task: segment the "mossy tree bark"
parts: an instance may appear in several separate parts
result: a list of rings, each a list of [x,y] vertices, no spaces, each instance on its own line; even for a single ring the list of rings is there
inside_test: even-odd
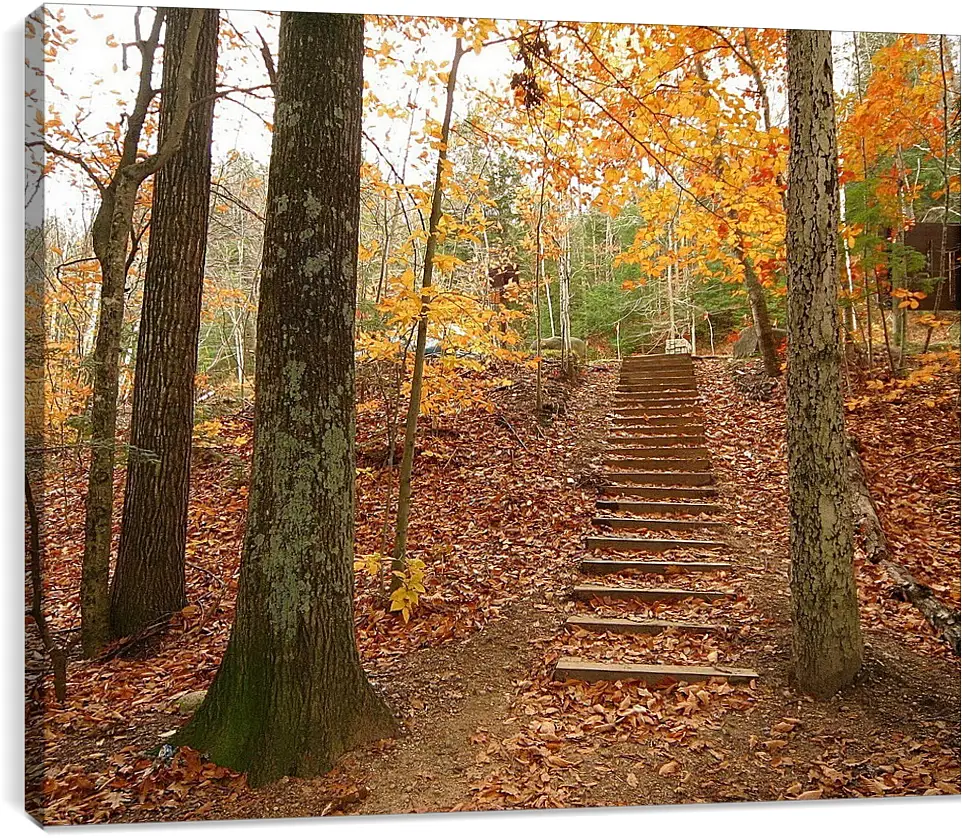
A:
[[[852,681],[861,666],[863,650],[853,566],[852,516],[849,501],[840,366],[837,257],[838,192],[830,32],[790,30],[788,34],[788,86],[790,147],[787,216],[788,297],[787,438],[789,465],[791,580],[795,670],[800,689],[819,697],[828,697]]]
[[[255,787],[285,776],[312,776],[329,770],[342,753],[367,741],[390,736],[397,730],[390,712],[365,678],[356,645],[353,615],[353,519],[355,474],[354,331],[360,193],[363,27],[362,16],[282,12],[275,120],[269,179],[256,352],[255,435],[250,501],[235,621],[223,662],[201,707],[175,740],[208,753],[215,762],[246,772]]]
[[[204,9],[191,89],[192,107],[181,147],[156,177],[151,214],[151,236],[144,283],[144,298],[139,333],[121,537],[111,591],[111,630],[115,638],[135,633],[186,606],[184,585],[189,474],[194,405],[194,378],[196,370],[209,207],[212,124],[217,64],[218,10]],[[171,8],[167,13],[159,138],[162,145],[170,129],[175,88],[193,11]]]

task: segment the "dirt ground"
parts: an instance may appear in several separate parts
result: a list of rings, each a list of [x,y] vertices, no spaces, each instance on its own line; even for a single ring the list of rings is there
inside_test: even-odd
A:
[[[617,375],[615,365],[591,367],[579,388],[549,383],[556,419],[542,426],[531,419],[531,383],[522,376],[493,393],[497,411],[428,432],[420,455],[413,545],[431,567],[426,600],[408,625],[374,608],[375,581],[359,574],[358,633],[364,664],[402,723],[402,736],[346,755],[325,778],[284,780],[264,789],[249,789],[242,778],[183,751],[168,762],[154,757],[165,733],[184,723],[173,699],[210,682],[232,617],[233,577],[218,588],[199,573],[193,576],[200,618],[189,620],[150,658],[71,664],[68,704],[47,707],[45,793],[51,822],[216,819],[810,798],[959,794],[960,665],[908,603],[891,601],[884,576],[856,556],[867,653],[857,683],[826,703],[800,696],[791,683],[784,404],[780,391],[761,401],[739,385],[739,376],[725,360],[697,360],[695,369],[706,404],[706,426],[728,534],[733,573],[708,580],[736,594],[730,604],[657,606],[647,613],[723,622],[729,629],[719,636],[620,637],[567,630],[563,620],[586,607],[568,599],[601,477],[607,411]],[[562,655],[751,666],[761,677],[745,687],[714,683],[649,690],[634,683],[556,683],[551,677],[554,662]],[[938,532],[911,553],[912,570],[931,582],[946,575],[944,596],[958,607],[959,492],[958,451],[948,446],[925,457],[918,509],[939,509]],[[191,519],[196,561],[220,579],[235,560],[244,504],[229,511]],[[376,549],[379,530],[377,468],[359,478],[359,553]],[[937,402],[932,421],[946,441],[959,439],[958,401]],[[238,464],[217,462],[206,478],[224,482]],[[871,421],[864,422],[863,450],[882,445]],[[74,606],[62,606],[57,623],[69,630]],[[53,582],[69,604],[70,577]],[[66,553],[78,536],[57,529]],[[197,547],[232,540],[212,555]]]

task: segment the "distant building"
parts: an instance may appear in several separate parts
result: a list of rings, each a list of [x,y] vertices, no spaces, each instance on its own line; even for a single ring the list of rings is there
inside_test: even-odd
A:
[[[926,260],[925,267],[909,278],[908,289],[914,291],[925,291],[926,297],[919,302],[918,311],[931,311],[935,309],[937,298],[939,302],[939,309],[943,311],[960,311],[960,225],[956,223],[947,225],[946,262],[948,281],[933,285],[931,279],[940,276],[940,251],[943,225],[939,222],[934,223],[920,223],[907,230],[904,235],[905,244],[922,254]]]

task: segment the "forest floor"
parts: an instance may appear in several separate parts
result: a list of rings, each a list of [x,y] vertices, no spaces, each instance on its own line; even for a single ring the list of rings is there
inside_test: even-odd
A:
[[[166,735],[185,722],[176,700],[210,684],[225,646],[231,623],[243,529],[251,438],[250,417],[235,415],[208,423],[195,460],[188,553],[188,607],[166,636],[96,663],[70,659],[67,702],[60,708],[45,681],[44,723],[27,732],[43,755],[42,793],[48,823],[241,818],[929,794],[960,793],[959,663],[910,604],[894,600],[884,572],[856,557],[867,659],[857,683],[828,702],[814,702],[798,694],[791,684],[784,400],[780,387],[765,401],[752,394],[753,365],[701,359],[694,365],[706,406],[706,425],[735,571],[723,583],[737,595],[729,605],[673,606],[672,615],[723,616],[731,630],[721,637],[683,638],[672,634],[627,639],[568,631],[562,622],[579,607],[567,598],[600,485],[606,421],[618,365],[593,365],[574,389],[549,378],[548,399],[555,407],[553,422],[535,422],[530,370],[499,371],[512,377],[492,390],[493,412],[473,408],[455,419],[426,422],[419,446],[410,545],[427,566],[426,593],[409,624],[378,606],[378,578],[358,570],[357,636],[365,667],[401,721],[402,735],[345,756],[327,776],[250,789],[243,778],[186,750],[167,761],[155,756]],[[851,381],[849,417],[895,558],[948,602],[959,607],[960,484],[958,355],[921,364],[911,387],[894,383],[878,390]],[[44,510],[48,610],[61,639],[76,637],[82,516],[82,464],[64,460],[47,472]],[[553,664],[562,655],[598,657],[622,652],[650,660],[716,661],[754,667],[761,677],[746,687],[712,684],[649,689],[633,684],[554,683]],[[357,554],[368,555],[382,547],[384,425],[360,413]],[[34,649],[27,659],[30,702],[39,711],[42,660]]]

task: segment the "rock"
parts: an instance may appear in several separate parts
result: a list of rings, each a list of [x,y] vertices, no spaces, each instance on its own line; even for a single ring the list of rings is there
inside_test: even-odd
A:
[[[573,353],[585,360],[587,353],[587,348],[585,342],[581,339],[572,336],[571,341],[571,348]],[[543,339],[541,340],[541,350],[554,350],[558,351],[562,350],[562,340],[560,336]]]
[[[754,326],[749,326],[740,333],[732,348],[732,357],[736,359],[743,359],[751,357],[758,354],[758,341]],[[784,329],[772,328],[772,334],[777,344],[787,338],[787,333]]]
[[[207,694],[207,690],[197,690],[185,694],[176,700],[176,706],[178,711],[182,713],[194,713],[200,706],[203,702]]]

